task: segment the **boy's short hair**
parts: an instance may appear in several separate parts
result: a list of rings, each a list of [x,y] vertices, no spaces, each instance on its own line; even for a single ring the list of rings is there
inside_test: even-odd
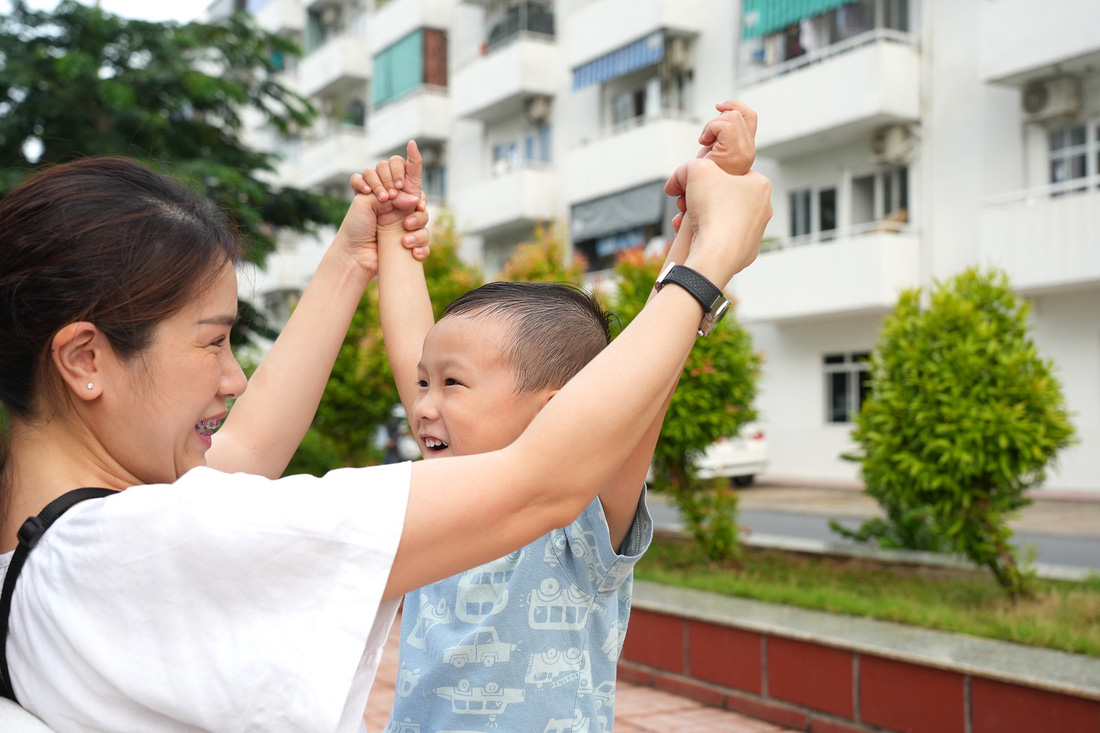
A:
[[[606,347],[610,340],[610,321],[615,317],[604,310],[588,292],[570,283],[546,282],[493,282],[467,292],[448,305],[440,318],[451,316],[483,316],[498,317],[511,323],[511,329],[504,346],[504,355],[515,377],[517,393],[536,391],[543,388],[560,388]]]

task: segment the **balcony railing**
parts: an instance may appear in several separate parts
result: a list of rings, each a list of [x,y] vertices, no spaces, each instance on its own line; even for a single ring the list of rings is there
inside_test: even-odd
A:
[[[659,121],[668,120],[674,121],[697,122],[697,118],[684,108],[663,108],[657,113],[640,115],[613,123],[599,129],[593,137],[586,138],[581,141],[581,145],[591,144],[607,138],[614,137]]]
[[[884,233],[905,234],[914,234],[918,232],[910,223],[888,219],[883,219],[875,221],[857,224],[842,228],[781,239],[769,239],[761,245],[761,252],[778,251],[795,247],[823,244],[829,244],[839,240],[850,239],[868,235]]]
[[[1100,189],[1100,174],[1094,174],[1089,176],[1076,178],[1022,190],[1009,192],[988,197],[983,200],[983,204],[987,206],[995,206],[1019,203],[1031,203],[1036,201]]]
[[[740,82],[742,86],[748,86],[823,62],[862,47],[883,41],[912,46],[918,46],[917,37],[913,34],[886,28],[877,28],[772,66],[752,68],[742,76]]]

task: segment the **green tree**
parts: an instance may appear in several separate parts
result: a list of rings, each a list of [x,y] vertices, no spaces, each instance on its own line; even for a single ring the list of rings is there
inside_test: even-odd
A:
[[[945,550],[961,554],[989,570],[1011,595],[1025,593],[1029,575],[1019,562],[1006,520],[1030,501],[1023,492],[1044,482],[1047,465],[1071,442],[1073,430],[1053,364],[1041,358],[1028,333],[1028,303],[1014,295],[1004,274],[971,269],[934,287],[927,307],[922,306],[920,289],[904,291],[894,312],[885,321],[881,340],[871,360],[871,391],[859,414],[853,436],[860,449],[851,458],[859,462],[868,493],[884,507],[886,519],[863,526],[861,535],[890,544]]]
[[[376,464],[382,457],[375,444],[378,431],[391,417],[391,411],[400,401],[385,352],[378,312],[378,290],[372,286],[365,294],[342,345],[316,416],[303,444],[288,468],[288,473],[311,473],[318,475],[337,467]],[[459,257],[460,239],[449,211],[441,210],[432,227],[431,254],[425,262],[425,275],[436,318],[450,302],[465,292],[482,284],[482,276],[478,269],[464,263]]]
[[[280,228],[309,233],[322,224],[339,224],[347,205],[345,201],[270,183],[278,156],[249,148],[242,139],[244,114],[255,115],[282,133],[310,126],[316,114],[310,103],[281,83],[273,59],[299,54],[294,42],[259,29],[243,12],[218,23],[157,23],[125,19],[71,0],[62,0],[53,12],[30,10],[23,0],[13,0],[11,12],[0,17],[0,195],[32,174],[36,167],[92,155],[119,154],[138,158],[153,168],[186,181],[225,208],[241,232],[251,259],[262,263]]]
[[[545,225],[541,224],[535,226],[532,241],[519,244],[501,272],[501,279],[516,282],[570,282],[581,285],[586,269],[586,261],[582,254],[575,253],[569,258],[567,245],[561,234],[561,228],[556,224]]]
[[[737,495],[724,479],[704,480],[697,476],[694,463],[707,447],[721,437],[737,434],[742,426],[757,418],[753,406],[761,360],[753,350],[750,336],[730,313],[708,336],[697,341],[686,363],[681,380],[669,407],[655,452],[653,464],[656,489],[671,492],[696,543],[713,559],[724,560],[738,553]],[[618,287],[611,299],[611,307],[625,326],[639,313],[647,300],[662,263],[661,258],[647,258],[635,251],[621,256],[616,267]]]

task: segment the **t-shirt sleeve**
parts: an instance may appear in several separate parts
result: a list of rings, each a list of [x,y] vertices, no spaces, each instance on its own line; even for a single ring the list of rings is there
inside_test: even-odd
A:
[[[597,497],[574,522],[562,529],[552,531],[550,540],[563,567],[569,568],[573,576],[587,582],[597,593],[615,592],[630,576],[635,565],[652,541],[653,524],[646,501],[647,488],[643,486],[634,518],[621,548],[617,551],[612,547],[607,522],[600,501]]]
[[[345,730],[358,728],[377,657],[397,603],[379,607],[403,528],[410,476],[409,463],[366,469],[341,469],[321,478],[298,476],[277,480],[242,474],[227,475],[208,468],[194,469],[172,485],[138,486],[114,496],[75,507],[49,531],[31,555],[19,582],[9,651],[18,697],[42,717],[73,715],[111,728],[122,711],[133,721],[168,719],[207,730]]]

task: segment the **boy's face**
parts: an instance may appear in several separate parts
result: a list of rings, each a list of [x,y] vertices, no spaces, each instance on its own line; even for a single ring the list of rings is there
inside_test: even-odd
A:
[[[414,404],[412,426],[425,458],[476,454],[504,448],[515,440],[556,391],[549,388],[516,395],[514,374],[505,360],[503,348],[511,325],[497,318],[488,318],[475,314],[468,316],[449,316],[439,321],[427,334],[418,371],[418,394]]]

